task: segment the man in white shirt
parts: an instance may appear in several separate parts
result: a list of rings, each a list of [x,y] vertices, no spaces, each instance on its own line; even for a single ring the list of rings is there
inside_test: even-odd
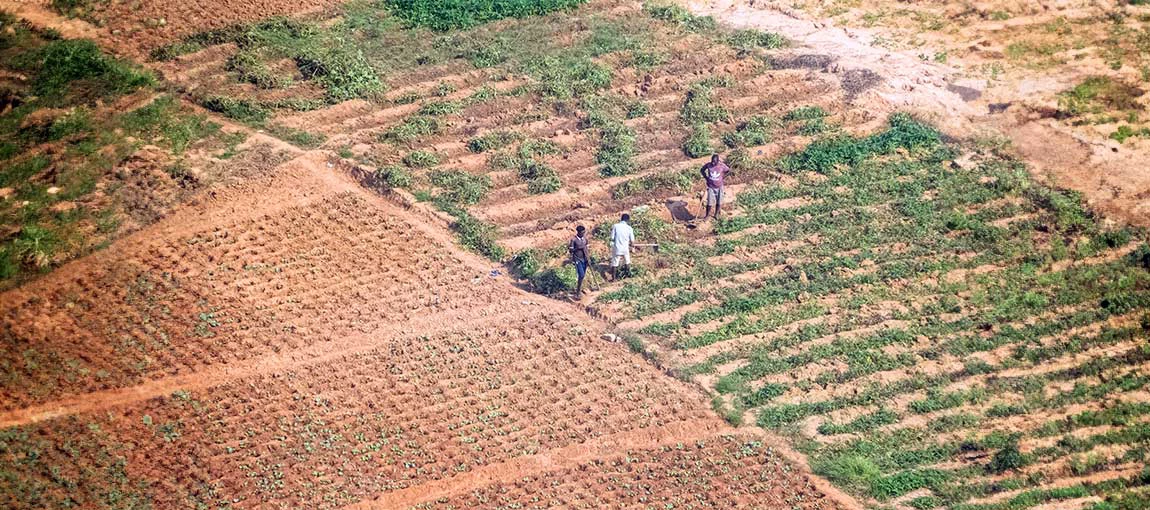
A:
[[[617,223],[612,227],[611,234],[611,252],[612,281],[617,280],[619,266],[622,265],[624,274],[630,274],[629,267],[631,262],[630,253],[630,246],[635,241],[633,228],[628,223],[630,216],[626,213],[621,216],[621,221]]]

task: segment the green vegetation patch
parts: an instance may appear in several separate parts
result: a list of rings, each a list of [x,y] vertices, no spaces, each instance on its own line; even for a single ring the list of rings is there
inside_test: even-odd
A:
[[[435,30],[443,31],[470,27],[504,18],[515,17],[520,18],[541,15],[560,10],[571,9],[583,4],[587,0],[383,0],[393,13],[411,26],[426,27]]]

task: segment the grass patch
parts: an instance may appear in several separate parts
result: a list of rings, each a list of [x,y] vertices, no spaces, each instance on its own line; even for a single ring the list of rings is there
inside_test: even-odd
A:
[[[392,12],[412,27],[424,27],[440,31],[467,28],[492,21],[512,17],[520,18],[541,15],[560,10],[568,10],[583,4],[587,0],[383,0]]]

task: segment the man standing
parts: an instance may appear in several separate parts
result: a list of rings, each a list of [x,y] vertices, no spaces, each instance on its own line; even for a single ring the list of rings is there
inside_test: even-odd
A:
[[[729,167],[721,161],[719,154],[714,154],[710,162],[702,167],[701,173],[706,182],[706,211],[702,219],[706,219],[710,216],[712,205],[714,206],[714,218],[718,219],[720,214],[723,191],[724,179],[730,171]]]
[[[586,273],[591,264],[589,258],[588,241],[585,236],[586,227],[579,225],[576,229],[576,236],[572,238],[569,244],[569,254],[577,272],[577,279],[576,299],[581,299],[583,292],[583,284]]]
[[[618,279],[618,269],[622,263],[624,274],[630,275],[629,267],[631,262],[630,253],[630,247],[634,240],[634,232],[632,228],[628,223],[630,219],[629,214],[623,213],[621,220],[612,227],[611,234],[612,258],[611,257],[612,277],[613,282]]]

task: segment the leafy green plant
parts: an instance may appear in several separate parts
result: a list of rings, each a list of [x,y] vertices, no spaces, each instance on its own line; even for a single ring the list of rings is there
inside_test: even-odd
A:
[[[1027,462],[1025,458],[1019,449],[1018,438],[1014,437],[994,455],[986,467],[987,471],[996,474],[1001,474],[1008,471],[1017,470],[1025,466]]]
[[[601,136],[599,148],[596,153],[596,160],[600,165],[600,175],[607,177],[627,175],[633,172],[635,168],[633,158],[637,151],[636,146],[637,140],[634,131],[620,122],[613,122],[601,128]]]
[[[557,173],[550,167],[544,164],[530,159],[525,159],[519,167],[519,175],[528,185],[528,191],[532,194],[543,194],[555,192],[563,185]]]
[[[712,87],[706,84],[699,83],[692,86],[689,90],[680,114],[681,119],[685,124],[692,125],[703,123],[710,123],[728,120],[730,115],[728,110],[715,102]]]
[[[481,153],[499,149],[515,142],[522,138],[521,134],[511,131],[494,131],[472,139],[468,141],[468,149],[474,153]]]
[[[441,128],[439,122],[432,117],[416,115],[407,118],[400,125],[394,126],[380,136],[381,141],[410,142],[422,137],[438,133]]]
[[[771,140],[772,133],[778,126],[777,121],[768,117],[759,116],[755,116],[742,123],[740,123],[734,132],[725,133],[722,138],[723,143],[729,148],[750,147],[766,144]]]
[[[750,51],[756,48],[774,49],[782,47],[787,43],[786,39],[779,34],[752,29],[735,30],[727,39],[727,43],[734,49],[745,52]]]
[[[388,188],[409,188],[413,181],[413,178],[407,169],[401,166],[396,165],[392,165],[377,169],[375,176],[376,181],[383,184]]]
[[[260,88],[267,89],[279,88],[289,84],[290,80],[271,72],[263,61],[253,51],[241,50],[227,59],[226,69],[236,74],[236,78],[240,81],[251,83]]]
[[[691,127],[689,135],[683,144],[683,150],[686,155],[693,158],[702,157],[713,153],[713,148],[711,144],[711,135],[710,130],[706,124],[696,124]]]
[[[491,182],[489,177],[485,175],[473,175],[461,170],[450,169],[433,171],[430,175],[431,183],[442,189],[440,197],[450,203],[457,204],[471,205],[480,202],[491,187]]]
[[[269,117],[270,113],[266,108],[248,100],[222,96],[213,96],[205,98],[200,101],[201,106],[211,111],[216,112],[235,120],[250,124],[261,124]]]
[[[508,17],[524,17],[542,15],[554,11],[571,9],[582,4],[587,0],[383,0],[394,14],[412,26],[419,26],[441,31],[465,28]]]
[[[432,152],[418,150],[410,153],[403,158],[403,163],[407,166],[413,168],[423,168],[432,167],[438,165],[440,161],[438,156]]]

